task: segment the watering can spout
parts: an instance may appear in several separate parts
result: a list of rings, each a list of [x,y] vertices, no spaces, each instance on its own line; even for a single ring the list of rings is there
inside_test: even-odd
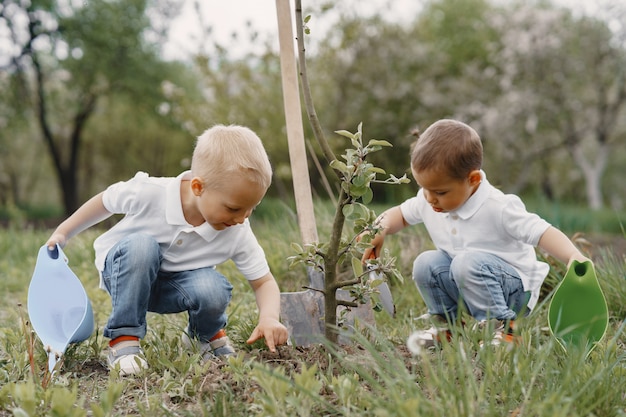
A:
[[[61,353],[54,351],[51,347],[47,346],[46,350],[48,353],[48,364],[49,372],[52,374],[54,371],[58,362],[59,362],[61,355]]]
[[[70,343],[78,343],[89,338],[94,328],[94,321],[93,312],[90,301],[80,281],[67,265],[68,261],[62,250],[58,245],[51,249],[44,245],[40,248],[28,293],[28,311],[31,323],[35,332],[43,344],[48,354],[48,365],[51,373]]]

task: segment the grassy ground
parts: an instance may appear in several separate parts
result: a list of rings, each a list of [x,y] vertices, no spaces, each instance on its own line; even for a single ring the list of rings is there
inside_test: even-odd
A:
[[[95,309],[96,330],[90,339],[67,350],[61,370],[51,378],[46,373],[46,355],[27,322],[26,296],[37,252],[50,232],[12,227],[0,232],[0,416],[81,416],[129,415],[152,416],[296,416],[626,416],[626,339],[623,322],[626,315],[626,263],[623,253],[613,252],[614,243],[623,241],[623,235],[615,235],[608,241],[604,233],[598,243],[589,235],[585,247],[593,258],[609,307],[611,319],[607,336],[588,358],[576,353],[566,354],[552,339],[547,329],[547,305],[553,288],[563,274],[563,266],[552,260],[552,271],[544,286],[544,295],[535,311],[520,323],[524,343],[510,350],[501,348],[479,348],[479,341],[486,336],[468,326],[440,349],[415,357],[409,354],[404,344],[410,332],[427,325],[418,319],[426,310],[411,280],[390,283],[399,314],[393,319],[378,312],[376,327],[359,334],[349,346],[335,347],[322,344],[306,347],[285,346],[273,355],[260,343],[249,347],[244,342],[255,323],[256,314],[253,293],[231,264],[220,267],[230,277],[235,287],[228,331],[242,354],[226,363],[199,363],[197,355],[182,348],[180,336],[185,324],[185,315],[148,316],[149,333],[143,343],[151,369],[144,375],[125,379],[109,373],[101,359],[107,342],[100,333],[110,310],[108,295],[97,289],[98,278],[93,266],[91,243],[99,231],[88,231],[72,240],[65,251],[74,272],[81,278]],[[274,201],[274,206],[253,216],[253,225],[283,290],[297,290],[306,283],[304,270],[288,270],[285,258],[291,254],[290,243],[300,241],[293,212]],[[416,228],[396,235],[385,244],[397,258],[400,270],[409,278],[411,262],[418,251],[431,246],[422,229]],[[323,207],[317,214],[321,237],[325,232],[331,215]]]

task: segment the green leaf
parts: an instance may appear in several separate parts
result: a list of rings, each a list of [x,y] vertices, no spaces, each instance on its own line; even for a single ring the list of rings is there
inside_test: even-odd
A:
[[[367,146],[369,147],[372,146],[376,146],[393,147],[393,145],[389,142],[386,140],[377,140],[373,139],[369,141]]]
[[[356,257],[351,258],[352,269],[355,277],[358,277],[362,275],[364,271],[363,269],[363,265],[361,262],[361,260]]]
[[[369,191],[369,187],[365,186],[357,186],[353,185],[349,187],[349,194],[354,197],[360,197],[366,193],[368,189]]]
[[[342,211],[343,215],[347,218],[350,218],[352,215],[354,211],[354,206],[351,204],[345,204],[347,205],[343,206]]]
[[[345,174],[349,172],[348,168],[346,164],[336,159],[330,162],[331,169],[332,168],[341,172]]]
[[[362,200],[364,204],[369,204],[373,199],[373,193],[372,189],[368,187],[365,192],[361,197]]]
[[[352,178],[352,184],[359,187],[366,186],[368,185],[370,180],[369,176],[362,174],[361,174]]]
[[[370,286],[373,288],[377,287],[385,282],[385,280],[384,279],[376,278],[378,279],[374,279],[369,282]]]
[[[350,220],[355,222],[367,217],[369,209],[362,204],[356,202],[349,205],[351,207],[350,212],[350,216],[346,216],[346,218]]]
[[[337,133],[337,134],[348,138],[353,139],[355,138],[355,135],[352,133],[346,130],[339,130],[334,132]]]

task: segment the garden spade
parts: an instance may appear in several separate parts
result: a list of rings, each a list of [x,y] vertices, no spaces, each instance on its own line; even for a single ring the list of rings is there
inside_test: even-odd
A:
[[[382,273],[376,272],[372,270],[369,275],[370,281],[378,288],[380,299],[384,309],[391,317],[395,317],[396,309],[390,289]],[[376,259],[375,247],[370,253],[369,259]]]
[[[592,261],[579,262],[574,260],[570,266],[564,278],[559,284],[550,302],[548,314],[550,331],[565,351],[578,350],[584,350],[586,357],[602,339],[606,332],[608,325],[608,310],[607,303],[598,281]]]
[[[318,241],[306,154],[298,80],[294,47],[293,27],[289,0],[276,0],[282,85],[289,152],[298,221],[302,239],[304,244],[310,244]],[[290,332],[290,342],[299,346],[305,346],[320,341],[324,334],[324,277],[322,272],[309,267],[307,271],[309,285],[305,291],[281,293],[281,320]],[[349,310],[346,320],[347,325],[351,326],[357,319],[372,325],[374,324],[373,312],[369,305],[363,305]],[[337,298],[348,298],[347,291],[337,290]]]
[[[48,354],[49,372],[53,372],[56,365],[70,343],[78,343],[89,338],[94,328],[94,318],[90,301],[79,279],[68,266],[68,261],[58,244],[52,251],[45,245],[40,248],[31,281],[29,285],[27,307],[31,323],[35,332],[43,344]]]

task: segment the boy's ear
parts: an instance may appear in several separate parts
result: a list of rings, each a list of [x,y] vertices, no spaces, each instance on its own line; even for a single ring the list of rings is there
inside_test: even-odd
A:
[[[191,179],[190,183],[191,189],[194,195],[196,196],[200,196],[203,190],[203,185],[202,181],[199,177],[195,177]]]
[[[479,170],[474,170],[470,172],[469,177],[469,181],[471,186],[475,186],[479,184],[482,180],[482,178],[481,174]]]

